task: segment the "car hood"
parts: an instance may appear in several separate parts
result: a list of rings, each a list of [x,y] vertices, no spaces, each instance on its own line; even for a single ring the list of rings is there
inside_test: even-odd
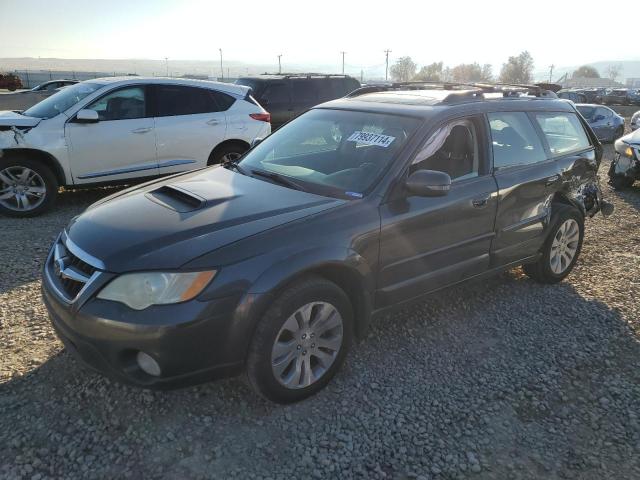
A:
[[[634,145],[640,145],[640,129],[639,129],[621,138],[622,141],[629,144]]]
[[[23,115],[14,111],[0,111],[0,126],[30,127],[34,127],[40,123],[42,119]]]
[[[67,236],[74,246],[103,263],[106,270],[118,273],[127,271],[151,269],[175,269],[200,256],[239,240],[343,204],[345,200],[330,198],[287,188],[240,174],[222,167],[214,167],[184,174],[121,192],[92,206],[71,222],[67,229]]]

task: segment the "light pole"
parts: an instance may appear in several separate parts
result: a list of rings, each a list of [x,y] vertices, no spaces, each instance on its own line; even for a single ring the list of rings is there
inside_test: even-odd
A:
[[[552,76],[553,70],[555,66],[555,65],[551,64],[549,68],[550,68],[549,79],[549,83],[552,83]]]
[[[219,48],[220,57],[220,61],[221,75],[222,80],[224,80],[224,74],[223,63],[222,54],[222,50],[223,49]]]
[[[392,50],[388,49],[386,51],[385,49],[386,58],[386,62],[385,77],[385,81],[389,80],[388,79],[389,60],[389,53],[391,53],[391,51]]]
[[[168,57],[164,57],[166,66],[166,75],[168,78],[169,74]]]
[[[280,75],[281,71],[281,60],[282,54],[280,54],[276,56],[278,56],[279,71],[278,69],[278,72]]]
[[[342,73],[344,76],[345,72],[345,56],[346,52],[343,51],[339,53],[343,54],[342,55]]]

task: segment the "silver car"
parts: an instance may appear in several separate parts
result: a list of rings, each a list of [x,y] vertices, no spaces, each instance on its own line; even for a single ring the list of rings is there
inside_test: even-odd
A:
[[[588,122],[600,141],[605,142],[612,142],[624,135],[624,118],[610,108],[602,105],[590,104],[576,104],[577,109]]]
[[[636,111],[631,118],[630,127],[632,131],[634,131],[640,128],[640,111]]]

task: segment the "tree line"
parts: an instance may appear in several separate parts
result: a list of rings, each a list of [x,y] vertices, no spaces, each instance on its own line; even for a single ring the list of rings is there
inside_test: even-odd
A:
[[[531,83],[534,65],[533,58],[527,50],[518,55],[509,57],[506,63],[504,63],[497,79],[493,75],[492,66],[488,64],[481,65],[476,62],[467,64],[460,64],[452,67],[446,66],[442,61],[423,66],[418,70],[417,64],[408,56],[399,58],[390,69],[391,79],[398,82],[417,81],[450,82],[491,82],[497,80],[504,83]]]
[[[417,64],[408,56],[399,58],[390,69],[391,79],[398,82],[419,81],[430,82],[456,82],[465,83],[498,81],[503,83],[522,84],[532,83],[533,79],[534,60],[528,51],[523,51],[518,55],[509,57],[507,61],[502,65],[499,75],[495,77],[490,64],[481,65],[476,62],[467,64],[463,63],[452,67],[447,66],[441,61],[422,66],[419,70]],[[584,65],[573,71],[572,78],[600,78],[601,76],[597,69],[588,65]],[[622,65],[610,65],[605,72],[606,77],[614,81],[619,77],[622,71]]]

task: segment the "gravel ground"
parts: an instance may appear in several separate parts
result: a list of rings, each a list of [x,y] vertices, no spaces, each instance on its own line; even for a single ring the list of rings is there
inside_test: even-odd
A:
[[[376,322],[368,337],[352,350],[343,369],[325,391],[304,402],[284,408],[258,399],[240,379],[233,379],[173,392],[154,392],[124,387],[88,371],[66,353],[52,331],[39,295],[41,266],[50,242],[71,217],[105,193],[99,191],[63,193],[57,212],[31,220],[0,219],[0,478],[263,478],[524,479],[529,478],[640,479],[640,219],[640,183],[634,188],[619,195],[604,187],[606,196],[617,205],[615,215],[607,220],[599,216],[589,222],[581,259],[567,281],[555,286],[541,286],[526,278],[519,268],[485,282],[458,287]],[[604,180],[612,150],[609,146],[600,174]]]

